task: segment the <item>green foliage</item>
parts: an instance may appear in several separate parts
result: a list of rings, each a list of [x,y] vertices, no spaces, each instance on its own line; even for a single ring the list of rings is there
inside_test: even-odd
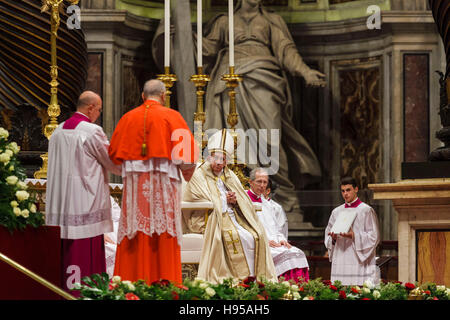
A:
[[[365,282],[362,288],[355,286],[343,286],[338,280],[333,283],[327,280],[323,281],[319,278],[296,284],[292,281],[271,282],[264,279],[260,280],[250,277],[241,281],[226,278],[222,283],[214,284],[197,279],[193,281],[187,279],[181,284],[176,284],[167,280],[154,281],[150,286],[142,280],[132,283],[128,281],[122,281],[117,275],[110,280],[107,273],[100,275],[94,275],[82,279],[82,284],[77,284],[75,289],[81,292],[81,299],[110,300],[292,300],[405,300],[411,298],[418,298],[432,300],[449,300],[450,288],[430,283],[426,283],[419,287],[408,283],[404,285],[398,282],[385,282],[375,285],[369,281]]]
[[[0,225],[6,227],[11,233],[16,230],[22,230],[29,226],[37,228],[41,226],[45,223],[43,214],[39,212],[35,204],[36,200],[26,191],[28,187],[25,183],[26,176],[25,171],[17,158],[20,147],[14,142],[8,142],[9,132],[0,126],[0,192],[1,196],[0,201]]]

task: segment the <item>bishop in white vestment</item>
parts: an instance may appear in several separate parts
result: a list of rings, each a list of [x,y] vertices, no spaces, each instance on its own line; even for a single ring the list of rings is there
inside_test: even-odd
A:
[[[279,223],[277,213],[272,205],[263,195],[268,183],[268,173],[262,168],[255,168],[250,174],[250,189],[247,193],[253,203],[261,203],[262,210],[256,212],[261,223],[264,227],[269,243],[271,255],[274,263],[277,276],[282,277],[286,280],[305,281],[309,280],[308,264],[306,256],[302,250],[289,244],[287,238],[284,233],[283,225]]]

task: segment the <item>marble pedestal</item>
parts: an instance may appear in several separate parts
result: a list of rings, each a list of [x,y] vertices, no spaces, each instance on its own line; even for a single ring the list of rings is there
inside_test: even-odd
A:
[[[404,282],[427,281],[436,282],[440,284],[450,285],[450,247],[445,245],[449,242],[450,220],[450,178],[438,178],[436,179],[425,179],[403,180],[397,183],[375,184],[369,184],[369,188],[374,191],[374,199],[392,200],[394,207],[398,214],[398,280]],[[419,243],[418,234],[428,233],[438,235],[443,238],[428,246]]]

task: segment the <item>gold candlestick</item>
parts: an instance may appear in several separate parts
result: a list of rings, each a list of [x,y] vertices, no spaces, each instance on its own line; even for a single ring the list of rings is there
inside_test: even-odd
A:
[[[172,88],[174,82],[178,80],[175,74],[171,74],[170,71],[170,67],[166,66],[164,68],[166,73],[157,75],[157,79],[161,81],[165,84],[166,90],[165,106],[169,108],[171,107],[170,97],[172,93],[170,89]]]
[[[203,67],[199,66],[197,69],[197,74],[193,75],[190,79],[194,84],[196,88],[197,102],[197,106],[196,111],[194,114],[194,137],[196,141],[199,148],[200,152],[206,147],[207,141],[204,140],[204,131],[203,129],[206,118],[206,114],[204,110],[204,98],[205,92],[204,88],[210,80],[210,76],[203,74]]]
[[[240,180],[242,185],[246,187],[248,183],[248,179],[243,172],[243,169],[247,166],[243,163],[239,163],[237,156],[237,147],[240,142],[235,127],[239,121],[238,117],[236,101],[236,93],[235,89],[239,84],[243,80],[241,76],[235,73],[234,67],[229,67],[230,73],[222,76],[222,80],[226,82],[226,86],[229,90],[228,89],[228,94],[230,98],[229,107],[229,113],[227,116],[227,122],[231,130],[230,134],[232,135],[234,142],[234,149],[233,162],[229,166],[232,171],[237,175]]]
[[[236,95],[235,88],[240,84],[238,83],[242,81],[242,77],[239,75],[234,73],[234,67],[230,67],[230,73],[222,76],[222,80],[226,82],[226,86],[229,90],[228,92],[230,99],[229,109],[229,113],[227,117],[227,122],[234,131],[235,126],[238,122],[238,116],[237,112],[235,96]]]
[[[54,131],[58,126],[57,118],[60,114],[60,107],[58,103],[58,79],[57,52],[57,34],[60,24],[60,9],[64,2],[67,1],[73,4],[78,4],[79,0],[47,0],[43,0],[41,10],[42,14],[50,9],[51,21],[51,60],[50,73],[51,79],[50,86],[51,96],[47,111],[49,116],[49,123],[44,127],[43,133],[48,140]],[[36,179],[44,179],[47,177],[48,161],[48,151],[46,153],[40,156],[43,161],[43,167],[33,174]]]

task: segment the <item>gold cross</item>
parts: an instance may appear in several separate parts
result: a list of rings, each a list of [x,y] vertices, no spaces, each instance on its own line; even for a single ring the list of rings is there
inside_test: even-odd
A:
[[[227,244],[231,243],[233,245],[234,253],[234,254],[238,254],[238,251],[236,247],[235,243],[239,243],[239,239],[233,239],[232,230],[227,230],[227,232],[228,232],[231,239],[230,241],[226,241]]]

